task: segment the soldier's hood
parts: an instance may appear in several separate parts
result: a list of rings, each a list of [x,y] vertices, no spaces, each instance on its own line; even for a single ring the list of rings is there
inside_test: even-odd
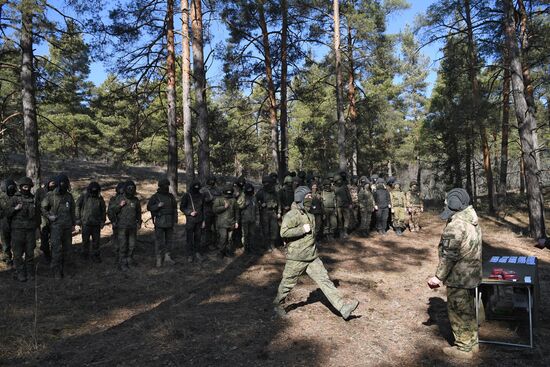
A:
[[[479,225],[479,219],[476,212],[472,206],[470,205],[465,209],[461,211],[460,211],[453,215],[452,220],[461,220],[465,222],[469,223],[475,226]]]

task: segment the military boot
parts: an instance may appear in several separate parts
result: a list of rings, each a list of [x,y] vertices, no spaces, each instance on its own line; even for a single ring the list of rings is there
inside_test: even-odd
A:
[[[468,351],[464,351],[459,349],[455,346],[451,346],[453,347],[446,347],[441,350],[448,356],[461,359],[472,359],[474,355],[474,353],[472,350]]]
[[[166,252],[164,256],[164,264],[167,265],[174,265],[175,263],[175,261],[170,257],[170,253]]]
[[[358,307],[359,301],[353,299],[348,301],[344,304],[340,310],[340,312],[344,320],[348,320],[350,317],[353,311]]]

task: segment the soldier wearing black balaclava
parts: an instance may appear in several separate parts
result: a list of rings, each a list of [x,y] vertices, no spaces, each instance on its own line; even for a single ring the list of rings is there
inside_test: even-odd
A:
[[[70,182],[66,175],[62,174],[56,177],[56,189],[48,193],[41,204],[42,216],[47,219],[51,228],[51,236],[52,258],[50,265],[54,274],[54,278],[59,279],[63,277],[64,273],[64,264],[66,255],[72,244],[72,234],[76,221],[76,213],[75,202],[73,196],[70,192]]]
[[[244,192],[243,194],[245,183],[246,185],[246,180],[244,174],[243,174],[236,179],[234,186],[234,195],[237,201],[237,205],[242,205],[242,201],[244,200]],[[234,230],[233,237],[233,244],[234,248],[238,248],[243,246],[242,239],[242,229],[241,222],[239,222],[239,227]]]
[[[2,244],[2,261],[6,263],[9,267],[13,265],[13,257],[11,245],[11,235],[10,222],[5,213],[0,216],[0,240]],[[0,203],[0,205],[5,209],[1,212],[5,212],[6,211],[9,201],[14,195],[17,191],[17,186],[14,180],[10,179],[6,179],[2,184],[2,191],[5,195],[2,201],[5,204]]]
[[[115,189],[115,193],[110,199],[107,208],[107,215],[111,223],[112,230],[111,243],[113,245],[113,249],[117,259],[118,257],[119,248],[118,239],[118,229],[116,216],[113,210],[115,206],[114,204],[120,195],[124,195],[124,182],[119,182]]]
[[[201,191],[201,186],[199,181],[195,181],[191,183],[190,190],[182,196],[180,204],[180,210],[186,215],[186,222],[185,226],[186,232],[186,241],[188,261],[192,262],[196,260],[202,261],[203,259],[201,252],[206,250],[201,248],[201,238],[203,230],[205,226],[204,214],[205,210],[205,198]]]
[[[106,207],[105,202],[101,194],[101,189],[100,184],[94,181],[89,184],[86,190],[78,199],[76,203],[76,217],[77,225],[82,226],[82,257],[88,260],[90,252],[90,243],[92,248],[92,260],[97,263],[101,262],[100,251],[100,236],[101,230],[104,226],[106,218]]]
[[[204,218],[205,226],[202,232],[202,242],[204,243],[203,247],[205,251],[209,249],[214,250],[217,245],[217,231],[215,227],[215,215],[212,208],[214,198],[221,195],[220,190],[216,186],[216,179],[214,175],[207,178],[205,186],[200,189],[204,199]]]
[[[238,203],[240,211],[241,224],[243,235],[243,244],[245,253],[251,253],[255,251],[253,239],[255,235],[258,221],[259,221],[259,207],[256,199],[254,195],[254,188],[252,184],[246,183],[244,187],[244,194],[242,197],[243,200],[239,200]]]
[[[263,238],[266,244],[268,251],[272,251],[275,247],[279,234],[279,230],[278,219],[280,218],[281,212],[278,194],[275,187],[276,183],[270,176],[264,176],[262,179],[262,183],[263,187],[256,193],[256,199],[258,203],[260,211],[260,225],[262,230]]]
[[[383,182],[383,179],[379,178],[376,187],[376,191],[374,192],[374,196],[376,215],[376,226],[378,233],[382,234],[386,234],[389,214],[389,211],[391,207],[391,200],[390,195]]]
[[[174,195],[170,193],[170,181],[166,178],[158,180],[158,186],[157,191],[149,200],[147,206],[147,210],[151,212],[151,217],[153,221],[155,229],[155,261],[156,267],[161,267],[163,263],[171,266],[174,262],[171,257],[171,252],[173,247],[174,233],[174,229],[177,222],[177,204]],[[199,184],[197,190],[201,189]]]

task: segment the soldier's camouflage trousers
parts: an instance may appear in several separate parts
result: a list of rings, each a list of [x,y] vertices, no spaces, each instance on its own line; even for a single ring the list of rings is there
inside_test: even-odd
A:
[[[393,210],[392,217],[392,224],[394,228],[405,228],[406,226],[406,208],[402,207],[396,207],[391,209]]]
[[[243,245],[246,252],[249,252],[254,250],[254,240],[256,232],[256,223],[252,221],[248,221],[250,222],[243,222],[241,223],[242,231]]]
[[[457,348],[464,351],[470,351],[474,346],[478,344],[478,330],[475,311],[475,289],[465,289],[461,288],[447,287],[447,303],[448,315]]]
[[[5,261],[12,260],[12,254],[11,237],[11,233],[9,229],[10,228],[6,229],[1,229],[0,232],[0,240],[2,244],[2,260]]]
[[[232,255],[235,251],[232,238],[233,237],[234,229],[232,228],[218,228],[218,247],[222,255]]]
[[[133,254],[135,249],[137,234],[137,228],[118,228],[117,231],[119,249],[118,252],[118,261],[120,265],[127,265],[129,261],[133,258]]]
[[[325,209],[323,220],[324,232],[325,235],[334,235],[336,232],[338,228],[338,221],[337,214],[335,209]]]
[[[268,246],[274,246],[278,239],[279,235],[279,226],[276,212],[271,210],[263,209],[260,214],[260,225],[262,230],[263,238],[264,236],[264,241],[268,242]]]
[[[172,249],[173,245],[174,227],[164,228],[155,227],[154,233],[155,235],[155,255],[156,257],[165,255],[165,253],[170,253]],[[197,245],[200,243],[200,233],[198,238]],[[187,241],[189,236],[187,234]]]
[[[317,258],[310,262],[291,260],[287,259],[277,294],[273,302],[276,306],[282,304],[290,292],[297,283],[299,277],[305,273],[310,276],[311,279],[314,280],[331,304],[336,310],[340,311],[344,303],[340,294],[329,277],[326,269],[320,258]]]
[[[410,212],[409,215],[409,227],[411,231],[419,231],[420,229],[420,224],[421,214],[420,207],[412,207]]]
[[[92,254],[95,256],[99,256],[100,252],[100,237],[101,227],[98,225],[89,226],[91,225],[82,225],[82,236],[83,254],[89,254],[90,250],[90,243],[92,248]]]
[[[71,247],[72,243],[72,231],[71,227],[64,227],[55,225],[51,225],[51,240],[52,259],[50,265],[51,268],[60,270],[62,273],[65,259],[67,253]]]
[[[18,274],[28,275],[34,274],[34,266],[33,268],[34,251],[36,244],[36,229],[20,229],[13,228],[11,234],[13,257],[15,269]]]
[[[315,220],[315,234],[314,232],[315,239],[319,239],[321,235],[321,233],[323,226],[323,218],[322,214],[314,214]]]
[[[337,208],[337,212],[338,230],[340,235],[346,233],[354,227],[354,223],[353,210],[350,208]]]
[[[361,209],[360,214],[360,230],[361,230],[367,234],[370,230],[370,228],[372,217],[372,209]]]

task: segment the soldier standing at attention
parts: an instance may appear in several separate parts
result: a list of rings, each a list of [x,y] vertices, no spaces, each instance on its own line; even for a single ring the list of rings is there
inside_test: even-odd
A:
[[[376,190],[374,193],[375,206],[376,214],[376,227],[379,234],[386,235],[387,226],[387,222],[389,214],[389,210],[391,209],[391,201],[389,193],[384,185],[383,180],[379,178],[376,186]]]
[[[428,280],[428,285],[432,288],[438,287],[443,283],[447,288],[447,303],[448,315],[455,340],[455,346],[443,348],[443,352],[450,356],[469,360],[479,350],[478,339],[478,327],[476,319],[475,300],[475,288],[480,284],[482,275],[482,236],[477,214],[470,204],[470,198],[465,189],[455,188],[447,193],[446,206],[440,217],[448,222],[442,234],[439,245],[439,263],[435,275]]]
[[[409,227],[411,232],[419,232],[421,228],[420,224],[421,214],[424,210],[423,203],[423,199],[417,183],[416,181],[411,181],[410,186],[410,190],[406,193],[407,208],[409,215]]]
[[[212,208],[214,197],[222,195],[216,186],[216,180],[215,176],[211,176],[206,179],[206,184],[200,191],[204,199],[204,218],[205,226],[202,232],[202,237],[201,241],[205,244],[203,246],[204,250],[214,250],[217,245],[217,231],[215,227],[215,215]]]
[[[51,229],[49,223],[47,219],[41,216],[40,231],[40,249],[43,253],[47,262],[50,263],[51,261],[51,246],[50,248]],[[51,178],[46,180],[43,186],[37,189],[35,193],[35,202],[40,209],[41,203],[46,196],[48,192],[53,191],[56,187],[56,183],[55,178]]]
[[[119,271],[128,271],[130,265],[137,265],[133,257],[137,236],[137,232],[142,223],[141,210],[141,205],[139,200],[136,196],[136,187],[133,181],[129,180],[124,185],[124,193],[118,196],[112,205],[109,209],[116,218],[119,249],[117,262]]]
[[[204,212],[204,197],[201,193],[200,181],[195,181],[191,183],[190,190],[182,196],[180,203],[180,210],[186,215],[186,222],[185,226],[186,232],[186,241],[188,262],[193,262],[196,260],[202,261],[203,259],[201,253],[201,238],[202,232],[205,227]]]
[[[281,215],[286,214],[290,209],[293,202],[294,194],[294,190],[293,188],[294,182],[292,177],[288,175],[284,179],[283,186],[279,192],[279,200],[281,207]]]
[[[338,226],[338,222],[336,210],[336,201],[335,194],[333,190],[331,182],[331,178],[327,177],[323,182],[321,196],[323,208],[323,222],[325,239],[328,241],[332,241],[336,233]]]
[[[32,179],[25,177],[18,181],[19,190],[9,200],[6,210],[6,215],[10,222],[11,234],[11,241],[13,253],[13,257],[17,280],[24,282],[29,278],[34,280],[34,251],[36,244],[36,230],[39,216],[39,212],[35,202],[34,195],[30,192],[33,185]]]
[[[312,204],[311,190],[305,186],[301,186],[296,189],[292,209],[283,218],[280,234],[287,241],[286,250],[286,263],[276,297],[273,302],[275,313],[281,317],[287,315],[283,305],[287,296],[297,283],[300,276],[306,273],[315,281],[334,308],[339,311],[342,317],[347,321],[360,302],[356,300],[344,300],[330,279],[327,271],[318,255],[314,237],[315,229],[315,217],[309,211]]]
[[[397,235],[401,236],[406,228],[406,199],[405,194],[401,190],[400,183],[394,182],[392,191],[390,193],[391,204],[392,222],[393,227]]]
[[[100,250],[100,236],[101,230],[104,226],[106,218],[106,209],[105,202],[100,193],[101,188],[98,182],[91,182],[84,193],[78,199],[76,205],[76,224],[82,226],[82,255],[84,259],[89,259],[90,241],[91,237],[92,249],[92,260],[97,263],[101,263]]]
[[[229,183],[223,189],[223,196],[215,198],[213,205],[213,210],[216,215],[216,226],[218,230],[219,251],[218,258],[229,257],[233,257],[235,250],[232,239],[234,230],[239,227],[240,214],[237,202],[234,196],[233,185]]]
[[[162,266],[163,263],[167,265],[175,264],[170,255],[173,248],[174,234],[174,228],[177,222],[177,215],[178,217],[176,198],[169,192],[170,182],[166,177],[158,181],[158,187],[157,191],[149,200],[147,206],[147,210],[151,212],[151,216],[154,224],[155,244],[155,264],[157,268]],[[199,183],[197,191],[201,188]]]
[[[335,194],[339,236],[343,239],[348,238],[348,231],[352,225],[352,199],[350,193],[342,175],[338,174],[334,176]]]
[[[314,236],[315,240],[319,240],[321,238],[323,227],[323,202],[321,192],[319,188],[318,182],[314,180],[311,184],[312,205],[311,206],[310,213],[314,215],[315,219],[315,223],[316,223]]]
[[[350,183],[348,186],[348,190],[350,194],[352,204],[351,213],[351,226],[350,230],[355,230],[359,222],[360,215],[359,211],[358,194],[359,193],[358,178],[357,176],[352,176]]]
[[[4,211],[4,215],[0,218],[0,240],[2,244],[2,260],[10,268],[13,264],[13,257],[11,243],[11,234],[10,221],[5,212]],[[5,193],[4,200],[4,207],[6,210],[11,199],[17,191],[17,186],[14,180],[10,179],[6,179],[3,183],[2,191]]]
[[[263,186],[256,195],[256,199],[260,209],[260,224],[264,241],[266,241],[268,251],[273,251],[277,242],[279,230],[278,220],[280,216],[278,196],[275,187],[276,182],[269,176],[263,176],[262,183]]]
[[[372,213],[374,210],[374,201],[369,180],[366,176],[362,176],[359,181],[360,190],[358,194],[358,198],[360,211],[360,230],[361,234],[365,237],[369,235],[371,222],[372,218]]]
[[[115,189],[115,194],[110,199],[107,208],[107,215],[111,223],[112,230],[111,243],[113,245],[113,249],[115,253],[116,258],[118,259],[119,248],[118,239],[118,232],[117,219],[115,214],[112,209],[114,208],[114,204],[120,195],[124,195],[124,188],[125,182],[119,182]]]
[[[244,194],[241,194],[242,200],[238,200],[242,228],[243,238],[244,252],[248,254],[255,252],[254,244],[253,240],[256,234],[257,223],[259,220],[259,207],[256,199],[254,195],[254,188],[252,184],[246,183],[244,187]]]
[[[56,179],[56,189],[48,193],[41,204],[42,214],[48,221],[51,228],[51,236],[52,258],[50,266],[53,271],[54,279],[61,279],[64,274],[64,268],[65,256],[69,250],[72,244],[72,233],[76,223],[75,202],[73,196],[70,192],[70,183],[67,175],[61,174]]]

